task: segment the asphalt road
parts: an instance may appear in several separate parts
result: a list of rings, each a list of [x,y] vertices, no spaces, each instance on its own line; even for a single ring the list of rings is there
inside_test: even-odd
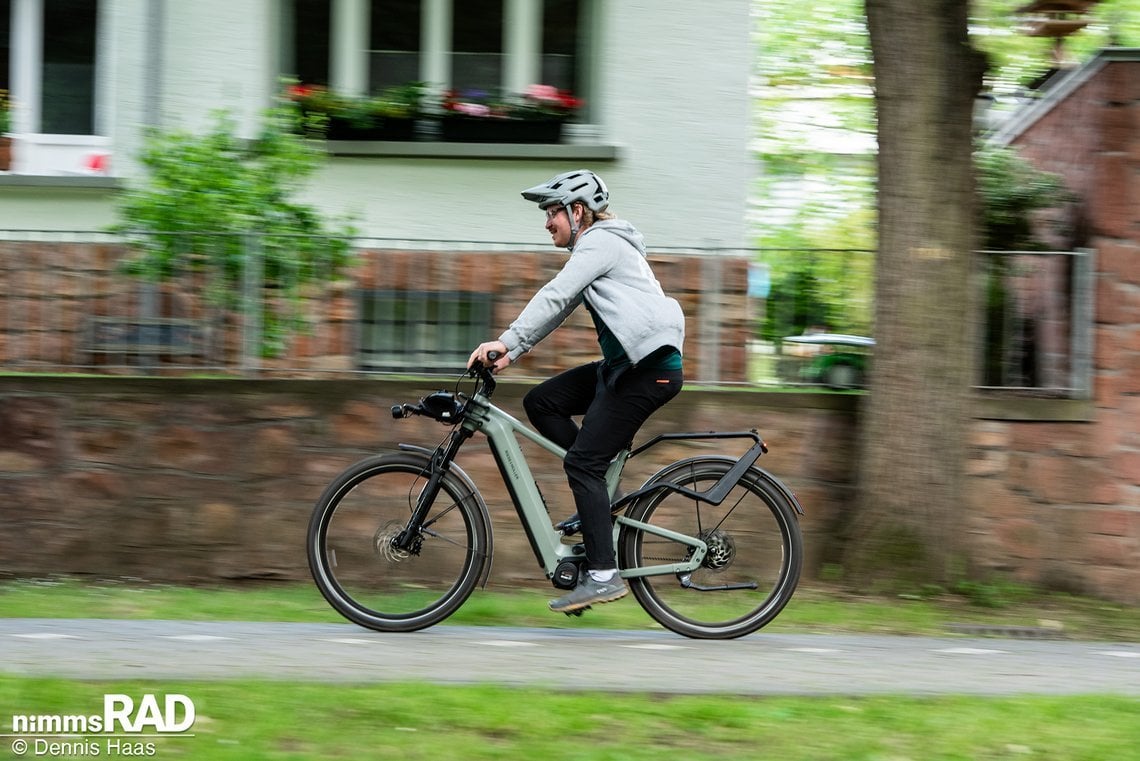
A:
[[[555,689],[765,695],[975,694],[982,695],[1107,693],[1140,697],[1140,643],[1107,643],[1001,638],[801,635],[758,633],[736,641],[692,641],[664,631],[645,632],[440,626],[413,634],[380,634],[348,624],[311,624],[43,619],[0,619],[0,673],[87,679],[223,679],[245,677],[291,680],[362,682],[415,681],[543,686]]]

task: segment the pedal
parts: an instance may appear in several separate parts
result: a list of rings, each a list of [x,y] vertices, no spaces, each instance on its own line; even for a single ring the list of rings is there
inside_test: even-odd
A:
[[[566,537],[571,536],[579,532],[581,528],[581,521],[576,513],[565,520],[555,524],[555,529],[560,531]]]
[[[575,610],[565,611],[565,615],[570,616],[580,617],[585,611],[590,609],[592,606],[586,606]]]

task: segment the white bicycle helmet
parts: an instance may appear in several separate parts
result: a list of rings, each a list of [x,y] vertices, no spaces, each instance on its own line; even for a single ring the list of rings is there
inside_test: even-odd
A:
[[[603,181],[590,170],[580,169],[560,174],[540,185],[522,191],[522,196],[527,200],[537,203],[543,209],[555,205],[568,206],[575,202],[582,202],[595,213],[602,211],[608,206],[609,192]]]

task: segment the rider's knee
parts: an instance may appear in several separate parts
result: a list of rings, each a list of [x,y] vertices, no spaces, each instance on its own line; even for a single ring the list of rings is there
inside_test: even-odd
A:
[[[566,454],[563,463],[565,472],[572,478],[577,477],[591,479],[604,478],[608,467],[608,458],[596,455],[576,449],[572,447]]]
[[[547,413],[547,404],[546,396],[539,392],[538,388],[533,388],[525,394],[522,401],[524,409],[529,419],[533,422],[536,417],[540,417]]]

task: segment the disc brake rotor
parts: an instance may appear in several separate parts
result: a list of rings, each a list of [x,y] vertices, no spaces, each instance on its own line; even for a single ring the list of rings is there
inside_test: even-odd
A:
[[[400,549],[395,546],[395,541],[403,531],[406,524],[400,521],[391,521],[377,529],[373,539],[373,548],[375,552],[389,562],[399,562],[408,558],[411,553],[407,550]],[[417,540],[416,545],[422,542],[422,540]]]
[[[720,572],[728,568],[734,562],[736,551],[735,544],[730,535],[722,531],[716,529],[704,531],[698,537],[706,543],[708,549],[705,557],[701,563],[702,567],[707,568],[715,572]]]

